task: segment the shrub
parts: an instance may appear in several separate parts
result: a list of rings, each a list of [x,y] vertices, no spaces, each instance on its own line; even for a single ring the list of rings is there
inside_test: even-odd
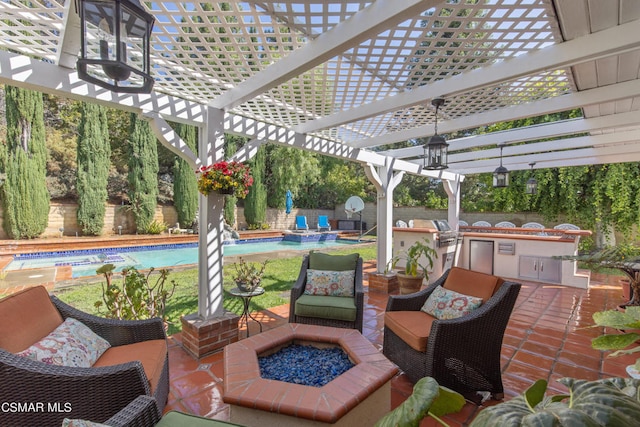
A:
[[[140,320],[158,317],[166,322],[165,310],[167,301],[174,293],[177,283],[172,279],[170,289],[166,289],[167,279],[170,271],[166,269],[161,269],[154,284],[150,283],[150,277],[154,269],[150,269],[146,276],[133,267],[128,267],[122,270],[122,282],[119,286],[112,281],[115,268],[114,264],[105,264],[95,272],[105,275],[106,283],[102,283],[102,301],[95,301],[95,306],[99,311],[104,304],[107,310],[106,317],[124,320]]]
[[[142,233],[145,234],[158,235],[162,233],[168,229],[168,225],[165,223],[155,220],[154,220],[142,230]]]

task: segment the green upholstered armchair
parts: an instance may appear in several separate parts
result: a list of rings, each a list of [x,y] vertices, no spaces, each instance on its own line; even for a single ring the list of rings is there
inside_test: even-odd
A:
[[[333,255],[316,252],[312,252],[304,257],[299,276],[291,291],[289,322],[356,329],[362,333],[364,299],[363,282],[363,261],[359,254],[339,255]],[[327,283],[327,276],[334,272],[353,272],[353,296],[337,296],[335,291],[322,291],[322,285]],[[342,288],[341,284],[328,284],[333,289]],[[318,280],[315,284],[312,280]],[[308,278],[312,277],[311,283]]]

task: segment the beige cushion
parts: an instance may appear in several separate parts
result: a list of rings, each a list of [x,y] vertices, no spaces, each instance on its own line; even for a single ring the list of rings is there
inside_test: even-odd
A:
[[[19,352],[26,349],[46,336],[64,322],[62,317],[52,302],[46,289],[42,285],[26,289],[0,300],[0,348],[13,353]]]
[[[504,280],[496,276],[490,275],[483,273],[464,269],[457,267],[452,267],[442,288],[448,289],[466,295],[474,296],[480,298],[484,301],[488,301],[495,292],[504,281]]]
[[[141,362],[145,373],[150,383],[152,393],[154,393],[159,381],[164,365],[167,349],[166,341],[162,339],[158,340],[151,340],[109,348],[96,362],[93,366],[97,367],[117,365],[137,360]]]
[[[422,311],[385,311],[384,324],[399,337],[410,346],[417,351],[423,352],[426,351],[427,342],[430,332],[432,324],[436,319],[432,316]]]

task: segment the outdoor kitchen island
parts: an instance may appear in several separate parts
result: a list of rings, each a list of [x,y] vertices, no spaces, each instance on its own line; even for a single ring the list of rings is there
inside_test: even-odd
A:
[[[476,271],[492,274],[505,278],[555,283],[578,288],[588,288],[590,276],[588,272],[578,272],[576,262],[558,260],[554,257],[577,254],[580,237],[591,235],[591,230],[572,230],[538,229],[461,226],[454,247],[446,246],[446,251],[440,246],[438,259],[434,260],[434,267],[428,282],[434,282],[450,264]],[[394,255],[410,247],[413,243],[426,237],[438,250],[438,243],[441,232],[434,227],[405,228],[393,227],[393,251]]]

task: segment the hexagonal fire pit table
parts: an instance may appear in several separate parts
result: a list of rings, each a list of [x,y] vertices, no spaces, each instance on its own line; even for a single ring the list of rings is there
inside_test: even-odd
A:
[[[372,425],[390,410],[390,380],[398,371],[397,367],[356,330],[301,324],[288,324],[226,346],[224,350],[224,401],[230,405],[230,420],[241,425],[261,427],[266,426],[282,427],[287,426],[319,426],[324,425],[339,426]],[[261,378],[258,356],[271,354],[290,344],[312,345],[316,347],[339,346],[345,351],[355,366],[321,387],[308,386]]]

